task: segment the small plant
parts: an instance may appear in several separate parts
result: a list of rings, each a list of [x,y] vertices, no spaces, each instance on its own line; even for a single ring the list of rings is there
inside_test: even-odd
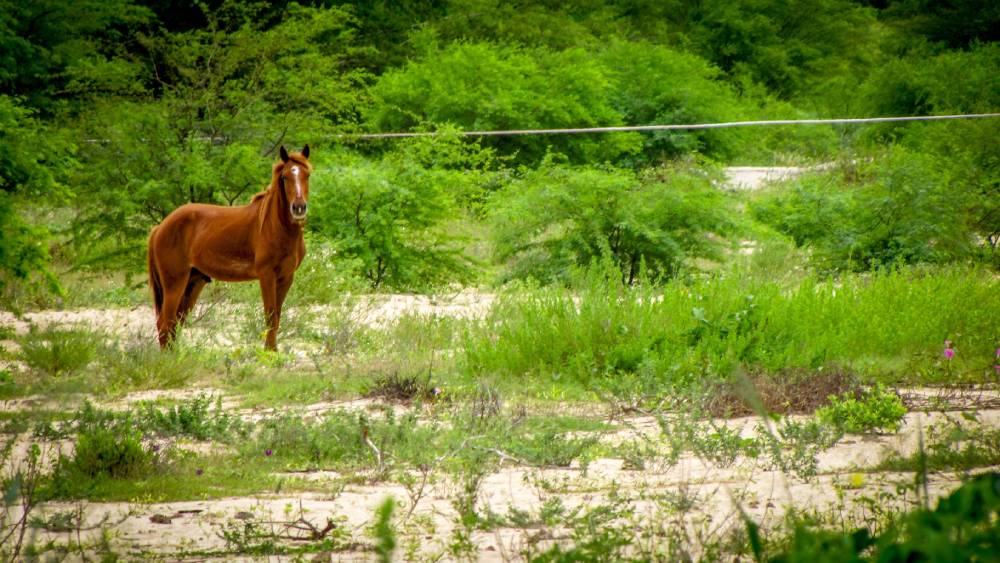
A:
[[[800,478],[806,480],[816,475],[818,467],[818,454],[836,444],[844,433],[836,427],[815,419],[810,419],[802,422],[789,418],[784,418],[775,425],[773,431],[759,424],[757,430],[760,448],[767,453],[773,466],[796,475]]]
[[[39,329],[33,326],[29,332],[21,341],[21,358],[31,369],[53,376],[68,374],[84,368],[94,360],[100,342],[96,334],[82,330],[61,330],[51,327]]]
[[[567,467],[575,460],[579,460],[585,467],[590,450],[599,443],[599,438],[591,436],[578,438],[568,436],[557,428],[544,428],[530,434],[523,434],[512,438],[508,449],[517,462],[544,466]]]
[[[183,387],[204,368],[203,364],[195,354],[181,346],[171,350],[162,351],[152,342],[127,345],[121,350],[114,350],[106,356],[106,391],[111,394],[122,393],[129,390],[158,388],[162,389]]]
[[[364,394],[367,397],[384,399],[390,401],[396,401],[406,403],[416,400],[428,400],[434,396],[434,388],[431,383],[429,372],[426,376],[415,373],[409,374],[404,374],[395,371],[381,374],[376,377]]]
[[[154,460],[154,452],[143,445],[141,434],[136,430],[125,425],[115,427],[96,427],[80,433],[77,438],[74,454],[71,459],[62,458],[61,465],[72,474],[95,478],[103,476],[114,478],[132,478],[146,473],[152,468]]]
[[[239,417],[225,413],[222,409],[222,396],[216,397],[214,401],[209,395],[201,395],[162,410],[148,403],[135,415],[137,425],[149,432],[154,432],[163,436],[187,436],[198,440],[217,439],[225,440],[234,434],[243,435],[247,431]]]
[[[0,369],[0,398],[4,398],[13,396],[17,390],[17,384],[11,372],[5,369]]]
[[[829,396],[830,405],[817,410],[816,414],[820,421],[837,427],[848,433],[861,434],[880,432],[894,433],[901,427],[903,419],[907,411],[898,395],[888,390],[880,384],[873,389],[865,392],[859,399],[847,394],[839,396]]]
[[[897,453],[882,461],[878,466],[878,470],[899,471],[946,471],[951,470],[968,471],[975,468],[1000,465],[1000,429],[993,427],[973,413],[964,412],[960,420],[949,419],[945,422],[928,427],[924,449],[905,457]]]

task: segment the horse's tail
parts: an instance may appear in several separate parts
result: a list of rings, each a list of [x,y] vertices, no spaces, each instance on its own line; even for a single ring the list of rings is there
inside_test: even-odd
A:
[[[149,277],[149,283],[153,298],[154,308],[157,318],[159,316],[163,301],[163,291],[161,282],[154,255],[154,250],[153,237],[156,231],[156,226],[151,231],[148,243],[147,253]]]

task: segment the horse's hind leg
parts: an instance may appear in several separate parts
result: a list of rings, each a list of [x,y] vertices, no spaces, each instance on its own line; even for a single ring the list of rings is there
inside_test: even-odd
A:
[[[178,324],[182,324],[191,310],[193,309],[202,291],[207,284],[211,282],[211,278],[196,268],[192,268],[189,279],[186,285],[184,293],[178,307],[177,320]]]
[[[163,299],[157,322],[160,347],[165,348],[173,341],[176,331],[178,309],[185,295],[185,291],[189,280],[189,274],[181,277],[175,277],[161,276]]]

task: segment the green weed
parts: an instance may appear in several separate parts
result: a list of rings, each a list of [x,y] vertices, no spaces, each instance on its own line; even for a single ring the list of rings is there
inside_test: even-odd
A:
[[[889,382],[907,380],[923,383],[942,380],[979,381],[994,352],[995,318],[1000,318],[997,279],[986,271],[962,268],[902,269],[831,280],[808,276],[788,287],[738,271],[694,280],[673,280],[661,286],[623,286],[615,273],[597,268],[586,273],[575,288],[518,286],[502,293],[485,321],[470,328],[465,339],[464,367],[473,375],[507,376],[539,386],[556,380],[566,389],[579,385],[598,390],[620,374],[634,374],[642,380],[637,387],[655,394],[729,378],[739,371],[770,374],[789,369],[844,369],[861,377]],[[958,351],[950,361],[943,359],[941,342],[951,334]]]
[[[33,326],[28,333],[21,338],[20,343],[21,348],[20,357],[29,368],[48,376],[60,376],[80,371],[87,366],[96,358],[102,339],[95,333],[84,330],[64,330],[52,327],[41,329]]]
[[[124,481],[149,476],[164,461],[163,454],[144,444],[140,431],[132,427],[127,419],[121,424],[93,426],[77,433],[73,453],[69,456],[61,455],[45,488],[46,496],[58,498],[73,497],[88,493],[93,484],[105,481]]]
[[[114,395],[133,390],[181,388],[214,368],[212,357],[195,349],[177,345],[173,349],[162,350],[153,342],[133,342],[124,344],[120,349],[110,349],[103,359],[105,367],[103,392]]]
[[[894,433],[901,427],[906,410],[899,396],[880,385],[863,393],[858,397],[851,395],[829,396],[830,405],[817,410],[816,415],[820,421],[836,427],[848,433],[859,434],[878,432]]]
[[[380,504],[376,512],[375,522],[372,527],[372,533],[376,540],[375,551],[379,561],[382,563],[387,563],[391,562],[397,545],[396,532],[392,524],[393,513],[396,505],[395,501],[390,497]]]

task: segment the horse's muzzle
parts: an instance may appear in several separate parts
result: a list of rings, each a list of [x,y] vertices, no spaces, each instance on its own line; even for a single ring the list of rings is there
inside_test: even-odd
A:
[[[306,220],[307,214],[307,204],[303,202],[304,203],[291,203],[291,215],[293,220],[297,222],[302,222]]]

